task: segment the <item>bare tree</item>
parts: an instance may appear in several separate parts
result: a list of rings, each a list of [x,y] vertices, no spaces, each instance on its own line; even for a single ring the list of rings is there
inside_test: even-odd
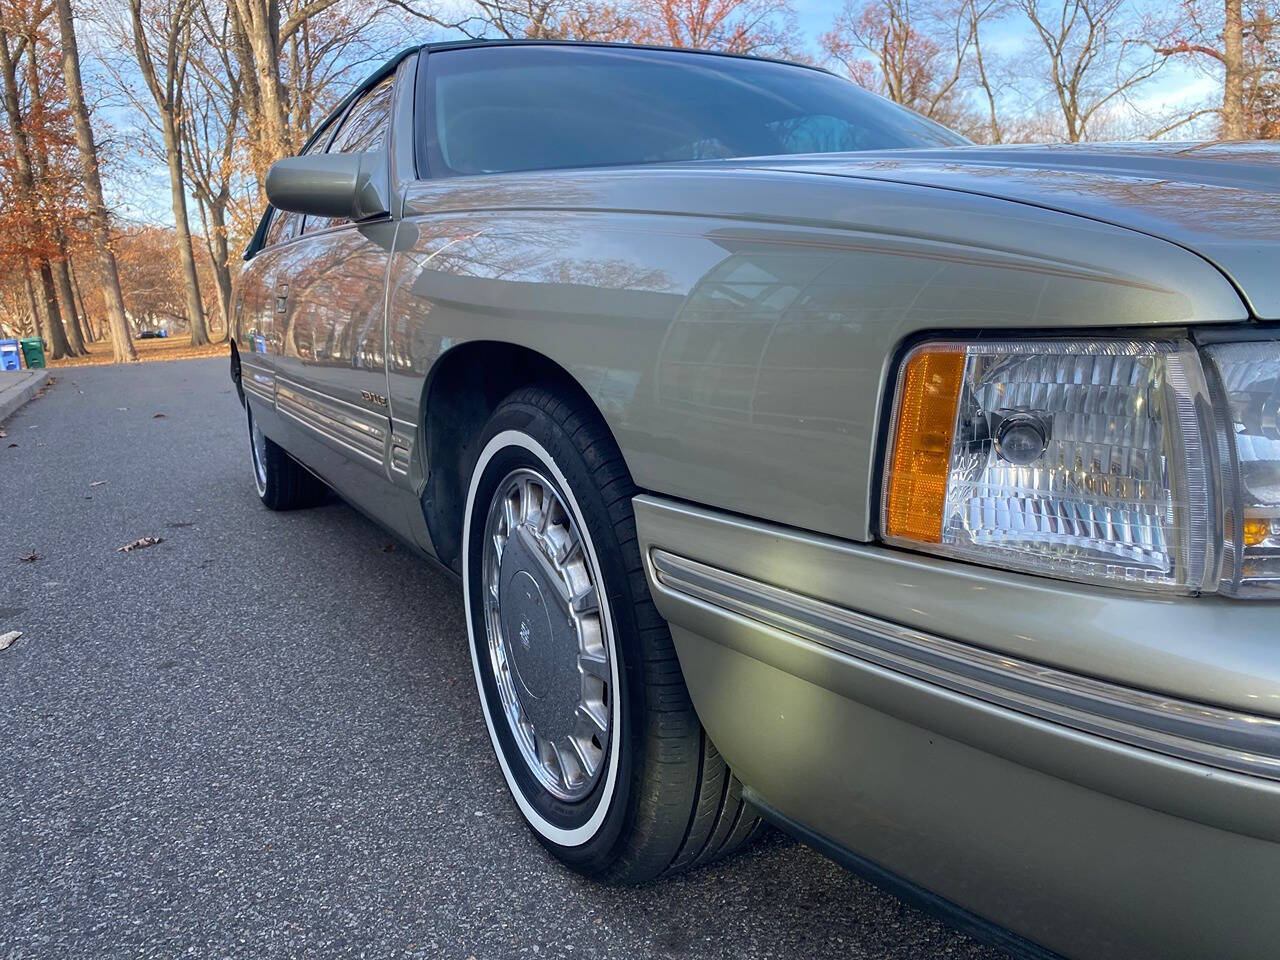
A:
[[[232,29],[226,8],[211,11],[206,3],[201,2],[196,12],[196,22],[201,42],[188,75],[191,103],[182,128],[186,159],[184,170],[198,206],[217,291],[217,303],[224,336],[229,336],[231,317],[232,282],[229,245],[229,209],[237,168],[235,152],[240,143],[238,133],[242,115],[240,65],[231,52]]]
[[[17,204],[20,214],[20,228],[25,235],[24,255],[31,256],[41,239],[34,234],[43,221],[40,212],[32,147],[23,117],[18,65],[32,41],[34,31],[14,39],[5,24],[0,23],[0,74],[3,80],[3,98],[11,136]],[[42,335],[48,339],[51,357],[55,359],[72,353],[59,307],[53,273],[47,253],[35,255],[36,294],[33,298]]]
[[[156,108],[170,182],[171,200],[185,289],[185,309],[193,345],[205,345],[208,339],[187,210],[183,152],[183,138],[185,77],[190,61],[192,37],[192,0],[164,0],[144,12],[142,0],[128,0],[132,42],[139,69]]]
[[[1125,19],[1125,0],[1017,0],[1017,6],[1025,15],[1042,47],[1042,60],[1051,95],[1061,111],[1067,141],[1087,140],[1091,122],[1108,108],[1122,103],[1138,86],[1155,74],[1168,58],[1136,39],[1137,26]]]
[[[971,69],[973,80],[985,101],[987,110],[986,140],[991,143],[1001,143],[1004,139],[1004,130],[998,116],[993,70],[983,47],[982,34],[984,24],[1002,17],[1008,9],[1008,0],[963,0],[956,16],[966,25],[971,43]]]
[[[65,84],[75,128],[76,141],[88,204],[88,216],[91,234],[97,255],[99,272],[106,304],[115,360],[119,362],[136,361],[137,355],[128,329],[116,260],[111,247],[109,222],[100,175],[98,154],[83,89],[78,48],[70,0],[56,0],[61,42],[61,57]]]
[[[1280,139],[1280,14],[1271,8],[1265,21],[1260,18],[1254,24],[1254,45],[1259,51],[1260,68],[1249,101],[1249,135],[1263,139]]]
[[[1170,130],[1206,113],[1216,112],[1220,119],[1220,136],[1227,140],[1239,140],[1263,135],[1267,125],[1260,119],[1263,106],[1280,81],[1275,35],[1280,6],[1275,0],[1181,0],[1171,15],[1155,26],[1153,47],[1160,54],[1177,57],[1220,70],[1222,77],[1222,96],[1220,106],[1211,110],[1196,110],[1168,125]]]
[[[1231,140],[1239,140],[1245,138],[1244,105],[1244,32],[1241,0],[1226,0],[1224,8],[1223,48],[1224,88],[1222,114],[1223,126],[1223,138]]]
[[[43,225],[53,246],[49,264],[70,355],[79,356],[86,352],[68,267],[69,257],[68,218],[66,209],[55,210],[53,200],[66,198],[73,188],[57,155],[62,145],[61,130],[57,130],[53,117],[58,111],[55,106],[58,102],[48,83],[47,69],[42,70],[44,58],[36,52],[44,38],[37,33],[33,22],[25,49],[26,86],[32,114],[37,115],[37,104],[41,107],[39,113],[44,122],[43,136],[28,137],[32,171],[35,183],[41,187]],[[51,7],[38,8],[41,19],[49,14]]]
[[[271,163],[293,152],[298,145],[297,131],[291,127],[289,98],[282,75],[281,60],[284,47],[308,21],[337,4],[340,0],[301,0],[289,6],[277,0],[226,0],[233,30],[235,55],[240,62],[243,104],[248,116],[249,125],[255,132],[252,142],[254,166],[260,182]]]
[[[794,56],[795,18],[790,0],[649,0],[641,9],[641,17],[647,28],[644,39],[669,46],[716,50],[742,54]]]
[[[295,149],[300,148],[315,125],[326,116],[349,86],[349,76],[354,72],[362,72],[365,65],[373,61],[380,63],[385,60],[387,50],[394,41],[379,28],[378,19],[385,18],[389,8],[338,4],[315,13],[303,20],[282,44],[281,63],[289,107],[289,121]]]
[[[561,24],[571,13],[573,6],[572,0],[474,0],[474,13],[451,19],[442,18],[431,9],[424,14],[419,7],[409,3],[400,3],[405,9],[447,30],[453,30],[472,38],[491,37],[495,35],[509,39],[561,39],[564,35]]]
[[[465,13],[451,17],[433,5],[425,6],[415,0],[389,0],[390,4],[444,31],[475,39],[499,37],[510,39],[568,39],[625,42],[653,39],[653,26],[642,19],[642,5],[624,3],[620,5],[588,0],[473,0]],[[657,6],[650,0],[649,6],[656,10]]]
[[[820,37],[820,44],[827,57],[840,64],[854,81],[943,124],[977,135],[988,131],[990,139],[1000,140],[1000,128],[996,116],[994,85],[981,51],[981,31],[986,20],[998,14],[1002,8],[998,0],[874,0],[857,5],[848,2],[829,32]],[[981,120],[968,101],[971,60],[980,86],[986,91],[990,120]]]

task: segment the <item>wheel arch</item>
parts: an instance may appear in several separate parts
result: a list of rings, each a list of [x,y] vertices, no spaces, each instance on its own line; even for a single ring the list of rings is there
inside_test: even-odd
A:
[[[460,574],[461,539],[468,481],[479,450],[478,441],[484,425],[500,402],[520,387],[538,384],[586,399],[614,438],[618,441],[591,392],[561,364],[533,348],[504,341],[476,340],[456,345],[438,357],[428,372],[419,401],[419,435],[417,444],[426,479],[420,502],[438,560]]]
[[[234,337],[230,341],[230,376],[234,384],[240,404],[243,408],[246,403],[242,382],[242,369],[238,349]]]

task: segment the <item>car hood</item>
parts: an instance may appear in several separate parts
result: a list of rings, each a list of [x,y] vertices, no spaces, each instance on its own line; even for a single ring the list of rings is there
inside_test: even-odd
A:
[[[974,193],[1021,202],[1089,218],[1149,234],[1190,249],[1215,265],[1236,285],[1256,319],[1280,319],[1280,144],[1254,142],[1230,144],[1132,144],[972,147],[775,158],[751,164],[777,170],[884,180]]]

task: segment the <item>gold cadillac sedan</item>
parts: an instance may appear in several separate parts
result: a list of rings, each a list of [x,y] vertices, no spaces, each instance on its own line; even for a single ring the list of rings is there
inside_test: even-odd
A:
[[[347,98],[298,156],[275,164],[239,294],[230,369],[245,408],[254,484],[269,509],[301,508],[330,488],[462,580],[479,705],[510,796],[536,839],[570,868],[610,882],[648,882],[726,855],[768,821],[967,929],[1025,955],[1106,958],[1276,957],[1280,951],[1280,149],[1262,144],[980,147],[817,68],[741,57],[598,44],[481,42],[428,45],[401,53]]]

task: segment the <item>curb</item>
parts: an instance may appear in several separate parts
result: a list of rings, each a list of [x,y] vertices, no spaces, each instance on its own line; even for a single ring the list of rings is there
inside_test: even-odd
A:
[[[48,369],[28,371],[19,384],[6,385],[7,374],[0,374],[0,424],[5,421],[20,408],[33,398],[43,386],[48,376]]]

